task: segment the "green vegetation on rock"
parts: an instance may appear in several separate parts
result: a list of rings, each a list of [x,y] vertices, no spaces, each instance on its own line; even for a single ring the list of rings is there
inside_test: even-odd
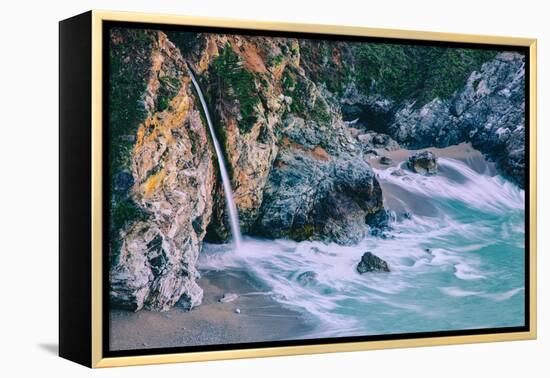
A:
[[[305,102],[308,95],[306,86],[302,80],[296,80],[297,75],[291,72],[288,67],[283,73],[282,78],[282,82],[283,94],[291,98],[292,100],[289,107],[291,112],[299,116],[304,116],[306,112],[306,104]]]
[[[323,97],[319,96],[313,98],[311,97],[316,95],[310,93],[310,87],[307,86],[312,84],[304,80],[304,78],[287,68],[283,73],[281,81],[284,95],[290,97],[292,100],[289,107],[290,112],[305,119],[316,121],[323,124],[331,123],[332,119],[332,116],[328,105]]]
[[[118,230],[124,229],[126,227],[137,220],[144,220],[146,215],[142,209],[129,197],[118,201],[115,205],[117,206],[112,206],[111,213],[111,221],[113,226]],[[120,246],[120,241],[118,239],[118,235],[112,235],[117,238],[115,245]]]
[[[353,80],[353,54],[345,54],[349,51],[349,47],[354,45],[332,41],[314,40],[303,40],[300,45],[301,61],[308,72],[309,76],[314,82],[321,83],[331,92],[338,95],[342,94],[345,88],[346,84]]]
[[[329,107],[323,98],[320,97],[316,99],[315,104],[312,110],[311,114],[311,118],[323,124],[327,124],[331,122],[332,118]]]
[[[164,76],[159,78],[160,84],[159,91],[157,97],[157,111],[161,112],[169,108],[170,101],[178,92],[181,86],[181,81],[180,81],[174,77]]]
[[[146,111],[140,100],[145,89],[149,72],[152,36],[145,31],[134,29],[114,29],[112,33],[110,46],[109,87],[109,129],[111,138],[117,138],[124,135],[134,135],[138,125],[146,118]],[[131,59],[133,64],[128,64]]]
[[[276,66],[280,65],[283,61],[284,59],[284,55],[280,54],[282,55],[277,55],[274,57],[273,58],[271,64],[272,66]],[[282,46],[286,47],[285,45]]]
[[[468,78],[473,71],[479,71],[483,64],[497,55],[495,51],[465,49],[454,49],[446,48],[442,51],[432,52],[433,59],[428,55],[426,59],[428,67],[425,71],[426,79],[424,84],[427,89],[424,98],[435,97],[442,99],[449,98],[456,90],[460,89],[465,85]],[[430,65],[429,61],[433,62]]]
[[[117,260],[120,247],[120,231],[131,222],[143,216],[141,209],[132,200],[127,191],[117,191],[114,186],[115,176],[119,173],[125,171],[131,171],[131,158],[138,127],[146,119],[147,112],[140,98],[145,90],[150,67],[150,59],[153,36],[144,30],[132,29],[113,29],[111,33],[109,55],[109,168],[111,200],[110,229],[111,263]]]
[[[495,56],[497,52],[484,50],[447,48],[428,46],[396,45],[390,44],[370,44],[358,44],[356,54],[357,60],[356,65],[358,84],[363,91],[376,91],[393,100],[397,103],[407,100],[414,100],[419,107],[435,98],[447,99],[457,90],[464,86],[470,74],[475,70],[479,70],[482,64]]]
[[[211,68],[212,79],[217,87],[220,93],[224,96],[224,100],[238,102],[241,118],[238,124],[241,132],[248,133],[257,121],[257,107],[260,103],[254,75],[245,69],[238,55],[234,52],[228,43],[225,48],[221,49],[220,55],[213,60]]]
[[[408,100],[416,101],[416,105],[420,106],[436,98],[447,99],[457,90],[464,86],[470,74],[496,55],[496,51],[474,49],[395,44],[368,42],[368,43],[303,40],[300,45],[302,64],[313,81],[323,84],[331,92],[340,96],[349,84],[353,82],[363,94],[378,94],[394,101],[396,105]]]

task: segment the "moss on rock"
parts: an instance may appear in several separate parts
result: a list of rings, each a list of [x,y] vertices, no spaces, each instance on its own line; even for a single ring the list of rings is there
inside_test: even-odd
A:
[[[495,56],[497,52],[484,50],[447,48],[430,46],[397,45],[391,44],[359,44],[357,48],[357,60],[356,64],[358,83],[363,90],[375,90],[398,103],[407,100],[414,100],[420,106],[436,98],[444,99],[448,98],[457,90],[463,87],[472,71],[479,70],[482,64]]]
[[[238,102],[241,118],[238,124],[240,131],[244,133],[248,133],[257,121],[257,108],[260,103],[254,74],[245,69],[238,55],[232,49],[231,45],[227,44],[220,52],[220,55],[213,60],[210,72],[214,83],[219,91],[224,97],[224,99],[229,101]]]
[[[143,217],[143,212],[134,202],[129,195],[129,189],[121,191],[115,189],[115,177],[117,173],[131,170],[131,158],[138,126],[146,119],[147,112],[142,101],[142,95],[146,87],[151,64],[151,54],[154,36],[144,30],[120,28],[112,30],[110,35],[109,66],[109,168],[111,203],[110,220],[111,262],[116,263],[120,248],[120,231],[129,224]]]

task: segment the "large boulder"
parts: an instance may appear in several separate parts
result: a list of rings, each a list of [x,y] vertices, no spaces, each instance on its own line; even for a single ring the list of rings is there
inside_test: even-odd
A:
[[[365,160],[350,155],[327,161],[318,158],[311,152],[290,149],[281,151],[270,174],[258,220],[251,232],[261,236],[273,238],[289,238],[297,240],[318,240],[343,244],[354,244],[363,239],[368,232],[367,215],[383,211],[382,194],[380,187],[371,168]]]
[[[416,153],[410,156],[407,161],[407,165],[409,169],[416,173],[425,175],[429,175],[437,173],[437,161],[436,157],[434,153],[430,151],[421,151],[423,152]]]
[[[370,252],[365,252],[362,257],[356,268],[359,273],[362,274],[370,272],[390,272],[389,266],[388,266],[387,262]]]

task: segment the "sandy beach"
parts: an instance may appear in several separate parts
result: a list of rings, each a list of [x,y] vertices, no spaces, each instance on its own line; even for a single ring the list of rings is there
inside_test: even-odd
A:
[[[400,163],[408,159],[408,157],[416,153],[424,151],[430,151],[434,153],[437,158],[448,158],[462,161],[479,173],[488,173],[492,175],[496,174],[496,170],[493,163],[489,163],[481,152],[473,148],[470,143],[459,143],[461,144],[440,148],[432,147],[416,150],[412,150],[401,148],[391,151],[381,148],[375,150],[379,156],[370,158],[369,162],[373,168],[384,169],[389,167],[396,166]],[[390,164],[384,165],[380,163],[380,157],[384,156],[390,158],[393,162]],[[484,172],[487,168],[491,172]]]
[[[122,310],[112,310],[110,316],[110,350],[123,350],[202,345],[209,345],[252,342],[303,338],[304,333],[309,331],[311,327],[301,314],[285,307],[274,300],[265,289],[245,273],[233,271],[204,271],[198,283],[204,290],[203,304],[188,312],[176,307],[166,312],[162,312],[142,310],[136,313]],[[238,295],[237,299],[227,303],[219,302],[225,293],[233,293]]]

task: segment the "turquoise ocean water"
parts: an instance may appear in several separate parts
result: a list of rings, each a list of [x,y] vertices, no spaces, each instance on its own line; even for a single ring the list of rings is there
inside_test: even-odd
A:
[[[242,248],[235,250],[229,245],[205,245],[200,257],[199,268],[245,271],[264,285],[277,301],[302,313],[314,325],[310,337],[335,337],[524,326],[525,308],[524,191],[485,167],[447,158],[439,158],[439,174],[432,176],[423,176],[409,172],[406,176],[391,175],[398,167],[376,171],[384,191],[386,206],[396,214],[389,237],[369,237],[356,246],[341,246],[316,242],[296,242],[285,240],[264,240],[245,237]],[[370,251],[388,262],[391,273],[358,274],[355,267],[365,251]],[[298,278],[305,271],[315,278],[304,282]]]

